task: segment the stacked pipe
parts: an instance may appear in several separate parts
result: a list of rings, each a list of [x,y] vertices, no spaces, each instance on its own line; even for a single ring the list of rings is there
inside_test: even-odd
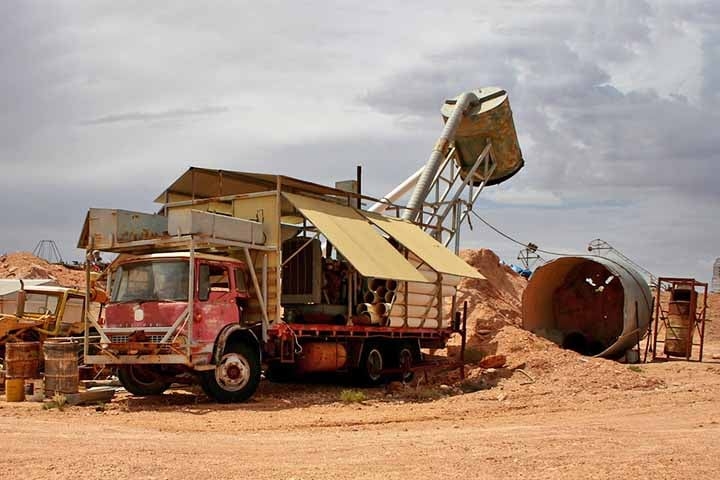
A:
[[[388,316],[388,325],[395,327],[405,326],[413,328],[441,328],[448,325],[443,311],[442,298],[455,296],[461,277],[451,275],[442,275],[438,287],[438,273],[425,264],[417,257],[411,254],[407,260],[414,265],[423,276],[434,283],[403,282],[396,291],[392,309]]]
[[[377,325],[385,325],[387,322],[387,317],[390,311],[395,294],[398,286],[398,282],[394,280],[387,280],[374,278],[368,280],[368,288],[363,297],[364,303],[360,303],[357,308],[357,314],[365,317],[369,319],[370,324]]]

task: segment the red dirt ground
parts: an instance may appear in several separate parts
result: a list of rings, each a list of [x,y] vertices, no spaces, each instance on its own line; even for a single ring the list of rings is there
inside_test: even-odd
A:
[[[324,384],[275,384],[264,381],[251,402],[238,405],[213,404],[196,389],[172,389],[159,397],[136,398],[122,393],[107,405],[44,410],[39,403],[0,403],[0,478],[186,478],[331,479],[482,478],[720,478],[720,465],[715,450],[720,438],[720,359],[720,329],[720,295],[711,295],[704,362],[666,361],[630,366],[602,359],[586,358],[518,328],[520,299],[525,280],[497,263],[497,257],[487,250],[462,254],[488,277],[487,281],[464,283],[460,297],[469,300],[474,336],[472,346],[480,355],[499,354],[506,356],[506,367],[488,370],[470,364],[467,380],[461,382],[457,371],[435,370],[408,385],[392,384],[385,388],[360,389],[367,399],[358,403],[343,403],[339,398],[348,385]]]

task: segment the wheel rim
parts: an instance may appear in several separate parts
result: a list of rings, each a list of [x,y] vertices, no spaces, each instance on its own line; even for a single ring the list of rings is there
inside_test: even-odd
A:
[[[412,367],[412,363],[413,357],[412,353],[409,348],[404,348],[400,350],[398,357],[399,362],[399,369],[400,367],[403,380],[409,379],[412,375],[412,371],[408,370]]]
[[[381,352],[377,349],[371,349],[368,353],[366,368],[368,376],[372,381],[377,381],[381,377],[381,373],[383,368],[383,362]]]
[[[228,391],[236,391],[240,390],[247,385],[250,379],[250,365],[247,359],[243,356],[236,353],[230,353],[223,356],[221,360],[215,369],[215,378],[218,384],[224,389]]]

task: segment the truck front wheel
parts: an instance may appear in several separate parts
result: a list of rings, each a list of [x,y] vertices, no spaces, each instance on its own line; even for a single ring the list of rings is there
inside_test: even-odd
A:
[[[246,343],[237,343],[228,346],[213,370],[205,371],[201,373],[201,385],[206,394],[220,403],[242,402],[250,398],[257,389],[260,381],[261,369],[259,354],[257,350]]]
[[[155,370],[150,366],[138,365],[125,365],[118,368],[118,378],[125,389],[132,394],[138,396],[161,395],[170,385],[160,373]]]

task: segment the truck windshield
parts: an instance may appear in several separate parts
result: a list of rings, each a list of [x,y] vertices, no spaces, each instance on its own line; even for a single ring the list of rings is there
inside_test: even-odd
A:
[[[46,315],[44,314],[55,315],[58,305],[59,296],[43,293],[27,292],[24,307],[24,313],[29,314],[35,314]]]
[[[189,263],[185,261],[172,261],[139,262],[126,264],[119,267],[113,275],[111,302],[148,301],[156,300],[173,301],[187,301],[188,293]]]

